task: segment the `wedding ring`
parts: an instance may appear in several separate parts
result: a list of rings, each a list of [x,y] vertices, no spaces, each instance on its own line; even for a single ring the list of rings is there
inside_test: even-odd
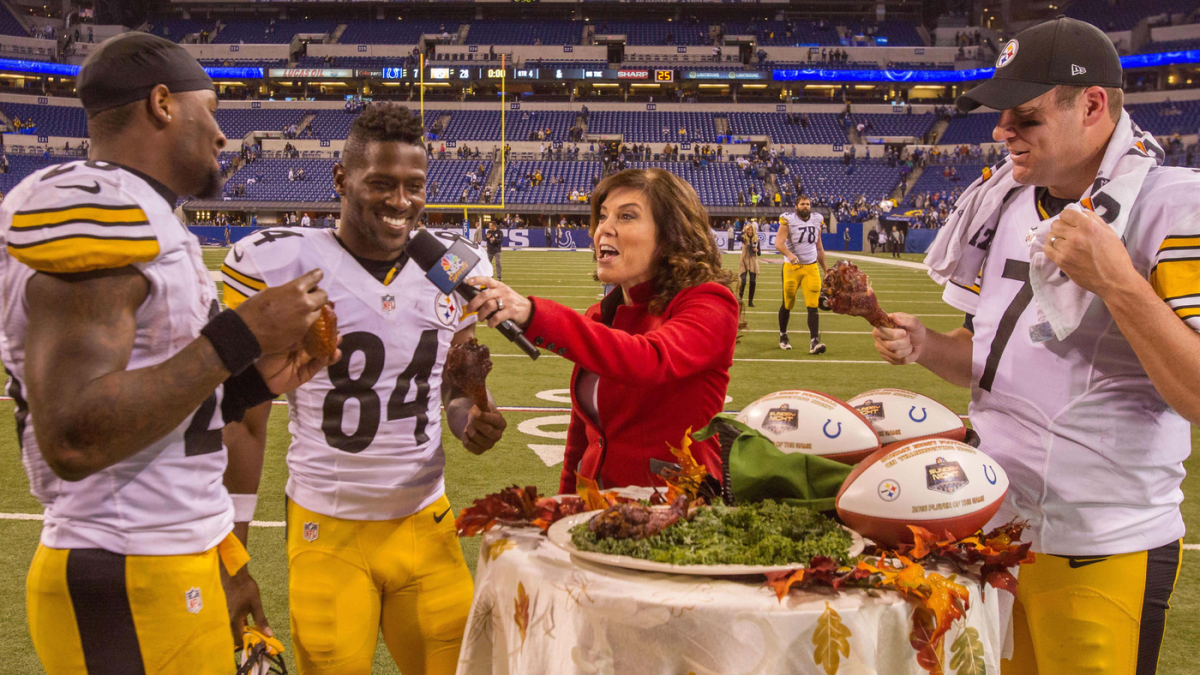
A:
[[[504,305],[502,299],[497,299],[497,311],[500,311],[504,309]]]
[[[1051,235],[1049,243],[1051,248],[1053,248],[1056,241],[1061,238],[1055,235]]]

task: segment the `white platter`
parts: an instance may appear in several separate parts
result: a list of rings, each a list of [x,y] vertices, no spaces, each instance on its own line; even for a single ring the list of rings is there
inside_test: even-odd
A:
[[[787,571],[805,567],[806,563],[772,566],[738,565],[680,565],[656,562],[627,556],[583,551],[576,548],[572,541],[570,531],[573,527],[581,523],[585,523],[602,511],[592,511],[566,517],[552,524],[547,533],[549,540],[576,558],[599,564],[635,570],[673,574],[708,576],[728,576],[761,575],[773,572]],[[847,528],[852,538],[852,544],[848,555],[853,556],[861,554],[866,546],[861,536]]]

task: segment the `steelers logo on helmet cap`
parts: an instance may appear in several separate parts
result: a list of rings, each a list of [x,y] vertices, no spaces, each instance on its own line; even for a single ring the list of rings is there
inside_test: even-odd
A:
[[[1015,57],[1019,48],[1019,42],[1015,39],[1011,39],[1005,46],[997,60],[996,65],[997,69],[1003,67],[1011,62]]]

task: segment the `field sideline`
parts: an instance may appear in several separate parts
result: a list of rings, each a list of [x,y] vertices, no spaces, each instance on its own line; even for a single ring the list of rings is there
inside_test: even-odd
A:
[[[899,387],[923,392],[965,415],[970,392],[947,384],[919,367],[896,368],[883,363],[873,350],[869,324],[860,319],[822,313],[821,324],[827,355],[809,356],[804,310],[792,312],[792,352],[777,349],[777,315],[781,294],[780,265],[763,264],[754,306],[747,311],[748,328],[740,337],[732,369],[727,410],[737,410],[761,396],[782,389],[802,388],[821,391],[844,399],[877,387]],[[557,490],[567,418],[564,410],[571,362],[547,355],[533,363],[491,329],[478,331],[497,358],[488,384],[500,405],[522,409],[504,413],[510,425],[501,444],[481,458],[468,454],[454,438],[445,436],[447,493],[456,511],[485,494],[512,484],[535,485],[548,494]],[[9,571],[0,578],[0,672],[9,675],[42,673],[26,630],[24,594],[25,574],[36,547],[40,523],[5,514],[38,514],[41,510],[29,492],[15,436],[11,401],[0,401],[0,541],[0,567]],[[599,301],[599,291],[590,257],[584,253],[507,251],[503,255],[504,280],[521,293],[554,299],[580,311]],[[920,270],[864,262],[859,265],[870,273],[884,310],[915,313],[932,328],[945,331],[961,325],[963,315],[940,301],[940,289]],[[1173,600],[1159,670],[1164,675],[1195,673],[1195,645],[1200,644],[1200,550],[1188,550]],[[266,609],[276,634],[288,645],[286,560],[282,527],[254,527],[250,534],[251,569],[262,590]],[[285,453],[288,443],[286,406],[273,407],[257,520],[284,521]],[[1190,529],[1184,544],[1200,545],[1200,506],[1191,498],[1182,507]],[[398,673],[381,641],[376,654],[375,673]],[[1200,467],[1195,455],[1187,463],[1186,495],[1200,494],[1200,482],[1190,469]],[[210,269],[217,270],[226,250],[206,247],[204,255]],[[479,543],[477,538],[462,541],[468,562],[473,569]],[[725,255],[724,266],[736,271],[737,256]],[[919,261],[922,256],[904,255],[905,260]],[[288,666],[294,672],[289,643]],[[1193,429],[1193,451],[1199,446]]]

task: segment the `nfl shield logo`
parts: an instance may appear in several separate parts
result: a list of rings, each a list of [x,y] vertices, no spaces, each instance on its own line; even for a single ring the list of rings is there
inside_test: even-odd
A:
[[[396,309],[395,295],[382,295],[381,304],[382,309],[386,314]]]
[[[201,595],[201,590],[197,587],[192,587],[185,592],[186,609],[190,613],[197,614],[203,607],[203,601]]]
[[[315,541],[319,535],[319,527],[317,523],[311,522],[307,522],[303,524],[303,538],[309,542]]]

